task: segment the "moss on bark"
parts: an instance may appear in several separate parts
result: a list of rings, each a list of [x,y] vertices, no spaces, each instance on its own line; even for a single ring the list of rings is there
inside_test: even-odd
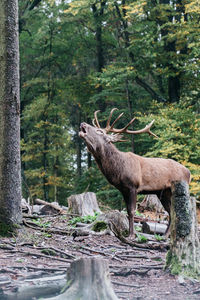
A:
[[[20,229],[20,228],[19,224],[8,224],[1,222],[0,223],[0,236],[5,237],[10,237],[16,234],[17,234],[18,229]]]
[[[191,277],[200,278],[200,245],[197,232],[196,207],[196,200],[189,195],[189,191],[188,186],[186,182],[180,181],[182,182],[174,182],[172,185],[172,192],[171,215],[171,232],[170,249],[167,254],[166,259],[166,268],[168,268],[172,274],[176,275],[181,274]]]

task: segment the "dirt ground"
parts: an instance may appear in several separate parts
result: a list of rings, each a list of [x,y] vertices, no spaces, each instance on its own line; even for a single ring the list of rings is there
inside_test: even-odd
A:
[[[63,276],[73,260],[82,257],[100,257],[105,259],[109,262],[110,277],[114,290],[119,299],[134,300],[195,300],[200,299],[200,283],[193,279],[185,279],[180,276],[172,276],[169,272],[164,270],[166,251],[154,250],[146,249],[145,244],[143,248],[139,249],[123,243],[113,236],[107,235],[97,235],[73,237],[66,234],[68,220],[66,216],[45,217],[36,222],[35,227],[29,224],[27,219],[18,236],[11,238],[0,238],[0,299],[7,299],[4,295],[10,291],[16,291],[24,283],[31,285],[37,285],[37,280],[46,276]],[[59,234],[46,232],[50,229],[59,230]],[[39,299],[31,296],[30,300]]]

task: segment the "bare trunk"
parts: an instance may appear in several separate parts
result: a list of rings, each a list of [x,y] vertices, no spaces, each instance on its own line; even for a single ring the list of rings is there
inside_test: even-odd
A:
[[[129,116],[131,120],[133,117],[133,107],[131,98],[130,91],[128,85],[128,79],[126,82],[126,90],[127,102],[129,110]],[[134,135],[131,135],[131,144],[132,152],[134,153],[135,148],[134,145]],[[133,130],[133,126],[131,123],[131,130]]]
[[[15,224],[21,223],[21,177],[20,154],[20,110],[19,87],[19,56],[18,33],[18,0],[9,0],[7,1],[0,1],[0,109],[0,161],[0,224],[5,226],[0,226],[2,230],[9,227],[13,229]]]
[[[92,4],[93,18],[94,16],[95,24],[96,29],[95,27],[96,34],[95,32],[96,41],[96,45],[97,61],[97,72],[101,73],[104,66],[104,55],[103,51],[102,32],[102,18],[104,13],[104,9],[106,4],[106,1],[100,1],[100,6],[99,10],[96,4]],[[100,95],[98,100],[97,102],[98,106],[101,111],[105,111],[106,107],[105,105],[105,101],[101,98],[101,95]],[[100,85],[97,89],[98,93],[101,94],[103,88],[102,89],[102,85]]]
[[[80,178],[82,174],[82,145],[81,141],[78,136],[79,127],[81,122],[81,112],[78,107],[77,115],[78,113],[77,127],[77,131],[75,139],[76,141],[76,152],[77,156],[76,160],[77,166],[77,177]]]
[[[175,182],[172,186],[171,221],[171,242],[170,251],[168,252],[166,266],[170,269],[173,274],[185,273],[191,276],[196,274],[200,275],[200,245],[197,233],[196,206],[195,198],[190,198],[188,187],[187,183],[183,181],[179,182]]]

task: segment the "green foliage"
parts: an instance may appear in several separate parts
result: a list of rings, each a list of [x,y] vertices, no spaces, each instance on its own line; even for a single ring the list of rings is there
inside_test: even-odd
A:
[[[199,57],[200,53],[199,40],[199,6],[197,0],[182,2],[178,10],[176,1],[154,2],[150,0],[95,2],[74,0],[68,3],[64,1],[45,1],[30,11],[26,8],[25,1],[19,0],[20,13],[21,101],[22,116],[21,121],[21,135],[23,192],[24,197],[39,198],[49,201],[57,201],[61,204],[66,204],[66,198],[73,193],[81,193],[85,191],[92,191],[96,193],[99,201],[114,208],[122,209],[124,205],[121,194],[107,182],[87,153],[85,146],[78,136],[80,123],[84,121],[90,123],[95,110],[101,109],[100,123],[104,126],[111,107],[116,107],[120,110],[115,112],[113,118],[123,111],[124,115],[115,126],[121,128],[127,124],[133,116],[137,117],[133,126],[135,130],[141,128],[155,118],[153,130],[160,138],[156,139],[145,135],[135,136],[132,142],[130,137],[125,137],[129,142],[116,145],[122,151],[133,151],[139,155],[172,158],[182,163],[190,169],[192,176],[190,188],[192,194],[200,198],[199,159],[200,155],[199,140],[199,112],[200,102]],[[174,85],[177,79],[180,86],[180,97],[175,100],[170,95],[170,84]],[[173,104],[157,102],[155,93]],[[154,90],[153,96],[149,89]],[[143,84],[138,84],[142,80]]]
[[[148,241],[147,237],[143,236],[145,235],[137,234],[136,232],[136,241],[139,243],[146,243]]]
[[[73,218],[69,220],[69,224],[72,225],[77,225],[75,224],[79,222],[88,224],[94,222],[99,214],[100,213],[95,212],[95,215],[94,216],[90,215],[77,217],[73,217]]]
[[[43,228],[47,228],[51,227],[51,222],[46,221],[48,222],[45,221],[45,223],[43,220],[39,219],[33,219],[33,223],[34,223],[38,226]]]
[[[158,234],[155,234],[154,237],[155,237],[157,241],[163,241],[165,239],[163,237]]]

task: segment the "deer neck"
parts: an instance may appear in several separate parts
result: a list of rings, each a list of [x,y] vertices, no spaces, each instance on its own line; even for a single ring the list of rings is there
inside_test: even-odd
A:
[[[116,186],[118,184],[119,178],[119,166],[120,156],[120,152],[112,143],[108,143],[104,145],[99,149],[98,149],[94,155],[94,157],[97,163],[99,168],[104,175],[110,183]]]

